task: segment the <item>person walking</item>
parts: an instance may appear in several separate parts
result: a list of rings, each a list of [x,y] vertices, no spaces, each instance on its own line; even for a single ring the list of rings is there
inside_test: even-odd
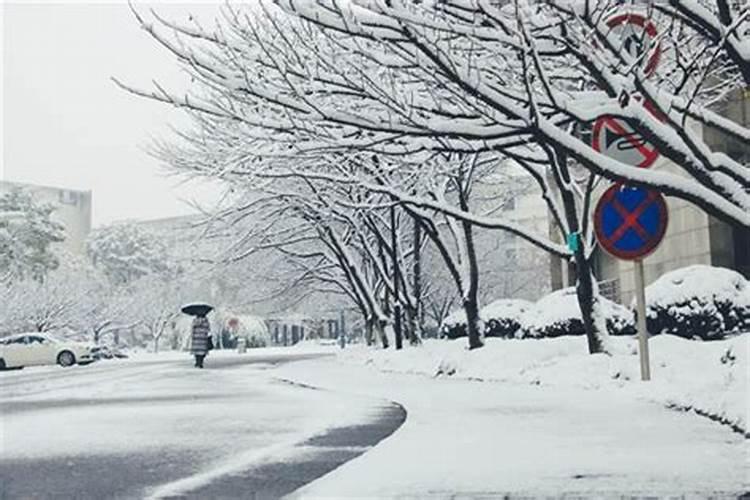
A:
[[[195,367],[203,369],[204,359],[210,349],[210,325],[208,320],[205,315],[199,315],[194,318],[192,323],[191,346],[191,352],[195,358]]]

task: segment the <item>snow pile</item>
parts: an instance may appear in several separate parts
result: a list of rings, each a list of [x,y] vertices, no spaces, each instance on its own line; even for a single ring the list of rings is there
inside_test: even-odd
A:
[[[659,336],[651,340],[651,352],[653,383],[632,387],[642,396],[665,402],[670,407],[687,411],[692,411],[732,427],[750,437],[748,425],[750,378],[748,362],[749,335],[740,335],[726,340],[707,343],[695,342],[672,336]]]
[[[639,362],[635,338],[612,338],[613,355],[587,355],[585,338],[579,337],[564,337],[535,340],[513,340],[487,339],[483,349],[467,350],[465,341],[426,340],[421,348],[410,348],[398,352],[391,350],[349,349],[339,358],[347,363],[371,365],[381,371],[418,374],[434,377],[448,376],[455,378],[526,385],[629,392],[635,397],[656,401],[663,405],[685,410],[693,410],[747,433],[748,389],[748,334],[710,343],[694,342],[672,336],[659,336],[650,340],[652,382],[640,383]]]
[[[668,333],[688,338],[698,337],[706,340],[720,338],[727,334],[750,330],[750,284],[742,275],[729,269],[699,265],[695,265],[667,273],[646,288],[648,330],[653,334]]]
[[[521,328],[518,336],[535,338],[546,337],[556,337],[564,335],[583,335],[584,331],[580,309],[575,288],[571,287],[552,292],[538,301],[520,317]],[[635,322],[633,313],[626,308],[600,295],[599,299],[601,310],[605,316],[608,330],[611,335],[630,335],[635,334]]]

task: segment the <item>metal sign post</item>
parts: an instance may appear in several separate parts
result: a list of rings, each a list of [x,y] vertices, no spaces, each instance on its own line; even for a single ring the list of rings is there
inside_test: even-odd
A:
[[[597,204],[594,217],[594,227],[596,236],[601,248],[617,258],[634,261],[636,305],[641,379],[645,381],[650,380],[650,367],[648,345],[648,335],[646,319],[645,284],[643,265],[643,258],[656,249],[663,237],[668,223],[668,213],[666,204],[661,194],[652,190],[615,184],[606,190]]]
[[[645,288],[645,284],[643,262],[641,258],[634,261],[635,284],[637,322],[640,364],[641,380],[646,381],[650,381],[650,364],[648,344],[649,335],[647,330],[646,313]]]
[[[594,217],[594,228],[598,243],[602,249],[617,258],[634,261],[636,306],[641,377],[644,382],[650,380],[650,370],[643,262],[643,258],[656,249],[662,240],[668,223],[668,210],[663,196],[657,191],[618,183],[605,190],[596,207]],[[605,115],[596,120],[592,133],[592,149],[621,163],[640,168],[649,168],[660,156],[658,149],[641,136],[634,125],[625,120]],[[614,45],[620,54],[634,62],[643,55],[641,68],[647,77],[652,75],[659,63],[661,52],[656,25],[644,15],[636,12],[622,12],[607,19],[606,23],[611,30],[608,36],[620,43]],[[643,105],[658,119],[663,120],[651,103],[635,95],[636,100],[643,101]]]

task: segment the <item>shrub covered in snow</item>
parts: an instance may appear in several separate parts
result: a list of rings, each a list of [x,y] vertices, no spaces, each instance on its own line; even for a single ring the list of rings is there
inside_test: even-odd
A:
[[[538,301],[521,316],[520,320],[521,326],[519,333],[521,337],[526,338],[558,337],[565,335],[581,335],[585,333],[575,289],[571,287],[555,291],[542,298]],[[633,313],[625,307],[605,298],[600,296],[600,308],[606,319],[607,329],[610,335],[632,335],[636,333],[635,320]]]
[[[700,338],[706,340],[723,338],[726,334],[750,331],[750,283],[742,275],[729,269],[700,265],[695,265],[673,271],[665,274],[646,288],[647,313],[646,313],[648,329],[651,334],[669,333],[687,338]],[[635,310],[635,302],[631,306]]]
[[[485,334],[486,337],[498,337],[511,338],[515,336],[520,327],[520,318],[524,312],[534,305],[531,302],[518,299],[501,299],[493,302],[481,309],[480,316],[484,322]]]
[[[460,308],[455,310],[444,318],[440,326],[440,336],[452,339],[467,336],[467,324],[466,315],[464,309]]]
[[[487,305],[478,312],[483,325],[485,337],[503,337],[507,338],[514,337],[520,326],[519,319],[523,312],[532,306],[531,302],[518,299],[499,299]],[[464,309],[457,309],[445,318],[441,325],[441,336],[451,339],[467,336],[467,323]]]

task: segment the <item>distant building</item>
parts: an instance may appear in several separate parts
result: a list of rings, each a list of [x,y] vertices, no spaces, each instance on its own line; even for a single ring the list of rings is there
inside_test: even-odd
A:
[[[485,260],[479,284],[485,292],[481,300],[488,302],[501,298],[522,298],[534,301],[549,290],[550,255],[526,240],[507,231],[498,230],[476,231],[476,246],[479,256]],[[544,236],[548,230],[548,215],[547,206],[535,182],[528,176],[524,174],[512,179],[513,187],[519,190],[505,201],[500,210],[492,215],[515,223],[526,230]],[[507,189],[502,184],[500,189]]]
[[[293,345],[303,340],[316,339],[338,339],[345,329],[342,316],[336,317],[326,317],[316,316],[315,318],[300,314],[289,314],[282,316],[274,316],[266,318],[266,323],[270,331],[272,345],[282,345],[284,346]]]
[[[0,195],[14,189],[22,189],[32,194],[36,201],[51,204],[56,207],[51,217],[65,227],[65,240],[59,244],[64,248],[76,254],[83,254],[85,250],[85,242],[92,226],[92,191],[83,191],[31,184],[5,181],[0,181]]]

